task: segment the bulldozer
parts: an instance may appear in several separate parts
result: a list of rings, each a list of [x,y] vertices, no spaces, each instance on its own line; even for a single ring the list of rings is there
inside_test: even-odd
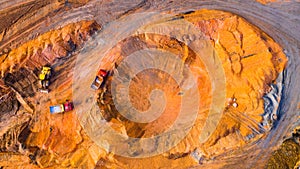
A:
[[[48,88],[50,84],[51,72],[51,67],[47,66],[43,66],[40,74],[39,75],[39,82],[41,87],[39,89],[40,92],[45,93],[49,93],[49,89]]]

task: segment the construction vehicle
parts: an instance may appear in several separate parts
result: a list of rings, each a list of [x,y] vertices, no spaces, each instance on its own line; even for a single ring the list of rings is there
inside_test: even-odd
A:
[[[51,67],[47,66],[43,66],[40,74],[39,75],[39,81],[41,88],[39,88],[39,91],[44,93],[48,93],[49,91],[48,86],[49,88],[50,83],[51,73]]]
[[[102,87],[108,76],[109,72],[103,69],[100,69],[96,77],[91,86],[92,89],[97,90],[101,87]]]
[[[66,112],[72,111],[74,108],[73,103],[67,100],[65,103],[52,106],[50,106],[50,113],[53,114],[61,113]]]

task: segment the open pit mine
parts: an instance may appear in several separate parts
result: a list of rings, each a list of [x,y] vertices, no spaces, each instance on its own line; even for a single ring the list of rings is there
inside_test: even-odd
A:
[[[296,0],[186,0],[182,1],[160,0],[124,0],[118,1],[104,0],[0,0],[0,169],[76,168],[99,169],[225,169],[300,169],[300,2]]]

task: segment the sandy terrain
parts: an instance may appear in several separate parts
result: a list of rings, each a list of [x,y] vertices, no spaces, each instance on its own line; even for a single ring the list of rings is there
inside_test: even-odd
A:
[[[277,163],[276,158],[285,159],[284,152],[288,146],[295,147],[293,153],[299,154],[299,145],[289,141],[282,143],[299,123],[299,63],[299,1],[263,1],[259,3],[252,1],[187,1],[183,2],[163,1],[89,1],[39,1],[35,2],[14,0],[0,2],[0,17],[3,21],[0,25],[0,60],[1,64],[0,97],[0,135],[1,139],[0,152],[0,166],[11,168],[37,168],[41,167],[58,168],[176,168],[263,168],[270,157],[269,167],[276,166],[280,168],[284,161]],[[200,92],[200,100],[191,103],[199,106],[197,117],[192,127],[185,126],[190,120],[191,115],[179,116],[186,123],[176,126],[169,136],[190,129],[186,137],[181,139],[178,145],[162,154],[146,158],[134,158],[140,154],[158,152],[166,143],[161,136],[152,147],[140,147],[138,142],[113,146],[119,139],[114,135],[98,135],[104,132],[103,128],[108,125],[124,137],[147,138],[161,134],[171,128],[178,115],[178,111],[181,107],[180,101],[185,100],[180,84],[163,72],[149,69],[136,75],[129,88],[129,100],[138,111],[145,111],[152,106],[158,107],[163,104],[160,99],[148,100],[153,89],[159,89],[165,92],[166,108],[158,119],[149,123],[137,123],[123,117],[115,106],[111,85],[117,76],[115,70],[106,83],[106,91],[102,89],[96,92],[90,89],[90,84],[99,68],[112,69],[117,68],[126,57],[135,51],[149,48],[173,53],[190,68],[197,81],[196,88]],[[158,23],[178,23],[182,20],[187,21],[199,29],[215,51],[225,75],[224,98],[218,95],[221,118],[218,125],[207,127],[213,131],[205,142],[201,144],[201,131],[207,131],[205,120],[209,119],[210,106],[215,104],[215,85],[219,83],[211,74],[206,57],[202,56],[204,60],[198,59],[194,49],[177,40],[186,38],[176,31],[177,39],[169,39],[170,33],[166,36],[144,33],[131,35],[127,33],[147,23],[147,15],[140,15],[140,22],[129,22],[125,19],[139,12],[155,12],[172,14],[170,21],[162,19]],[[49,63],[54,71],[49,94],[38,93],[38,75],[40,67]],[[50,116],[48,106],[61,103],[68,99],[74,101],[75,111]],[[182,77],[182,83],[191,83],[181,69],[175,69]],[[265,96],[269,93],[268,98],[275,97],[269,104],[271,110],[267,109]],[[297,156],[291,160],[293,164],[286,162],[288,166],[293,167],[297,161]],[[129,149],[131,158],[119,154]],[[228,11],[236,14],[210,10],[199,10],[204,8]],[[96,109],[87,110],[91,103],[97,103]],[[230,103],[230,98],[236,98],[237,107]],[[282,148],[271,157],[273,151],[282,144]],[[153,29],[157,23],[151,23],[146,29]],[[166,63],[165,69],[172,70],[172,66]],[[115,87],[119,89],[123,87],[118,82]],[[104,59],[99,63],[99,53]],[[77,81],[81,78],[87,79],[83,81]],[[214,120],[208,120],[211,125]]]

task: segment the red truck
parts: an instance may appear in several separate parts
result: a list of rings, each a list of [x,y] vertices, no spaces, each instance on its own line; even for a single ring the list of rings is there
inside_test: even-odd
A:
[[[97,90],[102,86],[103,86],[103,85],[105,81],[108,76],[109,72],[103,69],[100,69],[96,77],[91,86],[92,89]]]
[[[50,106],[50,113],[53,114],[66,112],[70,111],[74,109],[73,103],[67,100],[64,104],[60,104],[52,106]]]

